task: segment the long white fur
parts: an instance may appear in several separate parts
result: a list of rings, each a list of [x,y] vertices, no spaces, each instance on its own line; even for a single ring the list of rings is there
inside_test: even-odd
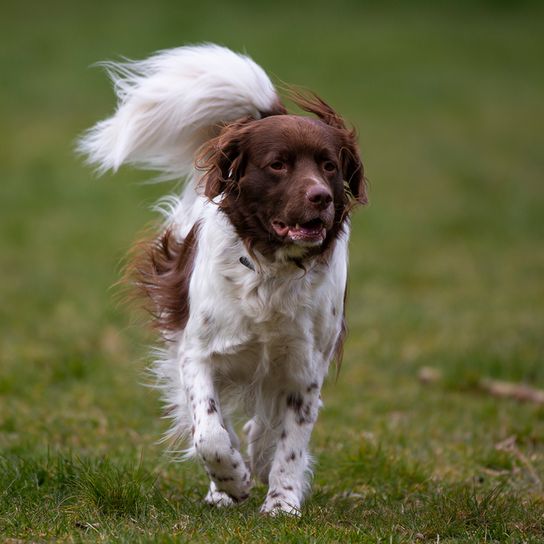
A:
[[[240,257],[253,261],[232,225],[218,207],[194,190],[200,174],[194,170],[194,151],[215,133],[217,124],[266,111],[278,101],[274,87],[262,69],[248,58],[212,44],[167,50],[145,61],[106,65],[120,101],[114,116],[97,124],[81,139],[79,148],[99,170],[116,169],[125,162],[155,169],[170,177],[190,176],[185,193],[165,198],[158,208],[181,240],[195,222],[199,222],[198,247],[189,289],[190,317],[184,330],[171,335],[165,347],[156,351],[155,371],[173,422],[169,437],[193,437],[187,454],[199,454],[212,481],[206,501],[224,507],[246,497],[252,482],[229,419],[236,408],[243,408],[250,418],[247,424],[249,462],[253,475],[269,483],[269,491],[261,511],[273,514],[280,512],[299,514],[310,468],[309,439],[320,403],[320,391],[340,333],[347,268],[347,229],[338,239],[328,263],[309,261],[305,273],[279,253],[274,263],[260,258],[253,271],[240,263]]]
[[[118,101],[116,114],[92,127],[79,142],[78,150],[88,157],[88,162],[97,165],[100,174],[110,169],[115,171],[123,164],[127,163],[161,172],[165,177],[174,178],[191,173],[195,150],[213,135],[218,123],[233,121],[249,115],[259,118],[259,112],[270,110],[277,98],[274,87],[264,70],[246,56],[235,53],[224,47],[209,45],[182,47],[163,51],[143,61],[111,62],[102,63],[113,82]]]

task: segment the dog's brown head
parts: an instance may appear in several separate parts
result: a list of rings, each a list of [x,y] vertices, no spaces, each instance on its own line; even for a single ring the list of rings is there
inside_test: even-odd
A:
[[[273,256],[281,249],[284,255],[297,258],[324,253],[338,235],[350,209],[357,203],[366,203],[366,189],[363,168],[357,148],[355,132],[347,129],[343,121],[330,107],[317,97],[307,98],[296,95],[296,103],[303,109],[314,114],[317,118],[287,114],[283,107],[259,119],[248,118],[225,126],[219,135],[204,148],[199,166],[206,171],[203,179],[205,195],[212,199],[220,196],[220,207],[227,215],[239,235],[249,247],[267,256]]]

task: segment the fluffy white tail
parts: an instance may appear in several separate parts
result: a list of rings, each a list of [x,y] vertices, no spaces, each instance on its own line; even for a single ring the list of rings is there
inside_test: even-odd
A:
[[[248,57],[216,45],[204,44],[173,49],[160,52],[147,60],[118,63],[110,62],[102,63],[113,82],[118,99],[117,109],[113,116],[98,123],[84,134],[78,143],[78,151],[86,155],[89,163],[96,165],[100,174],[110,169],[115,171],[123,164],[131,164],[161,172],[166,178],[176,178],[190,174],[196,150],[206,141],[215,135],[219,124],[236,120],[249,115],[256,117],[277,107],[279,100],[273,85],[264,71]]]

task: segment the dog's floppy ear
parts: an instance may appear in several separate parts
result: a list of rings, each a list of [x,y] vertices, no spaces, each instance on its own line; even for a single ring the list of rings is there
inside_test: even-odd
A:
[[[363,205],[368,203],[366,188],[366,180],[364,176],[364,168],[359,153],[356,141],[356,135],[355,131],[349,131],[343,128],[345,141],[340,153],[343,176],[349,190],[350,196],[354,198],[356,202]]]
[[[243,174],[245,166],[245,157],[243,151],[249,119],[244,120],[224,126],[218,137],[211,140],[201,149],[196,164],[197,168],[205,172],[201,180],[205,196],[212,199],[223,193],[226,193],[236,187],[238,181]]]
[[[317,116],[323,122],[339,131],[342,144],[340,156],[343,178],[347,185],[346,187],[348,196],[353,198],[357,204],[367,204],[366,182],[363,165],[359,153],[357,143],[357,134],[355,129],[349,130],[341,116],[330,106],[317,95],[303,93],[296,90],[291,90],[289,94],[290,98],[302,109]]]

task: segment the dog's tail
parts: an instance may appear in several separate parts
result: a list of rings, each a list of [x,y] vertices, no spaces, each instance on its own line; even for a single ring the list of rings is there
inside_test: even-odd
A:
[[[131,164],[160,172],[164,178],[176,178],[188,175],[192,171],[195,153],[202,144],[216,135],[221,125],[248,116],[259,117],[284,111],[273,85],[263,69],[248,57],[216,45],[203,45],[182,47],[161,52],[144,61],[110,62],[102,63],[113,82],[118,99],[117,109],[113,116],[98,123],[84,134],[78,142],[77,150],[87,156],[88,163],[96,165],[100,174],[110,169],[115,171],[123,164]]]

